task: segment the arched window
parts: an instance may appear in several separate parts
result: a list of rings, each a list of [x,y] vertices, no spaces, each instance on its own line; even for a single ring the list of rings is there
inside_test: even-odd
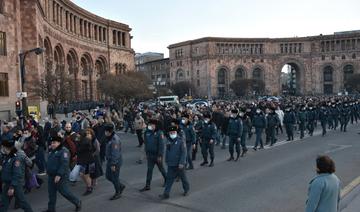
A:
[[[219,70],[218,75],[218,84],[225,84],[226,82],[226,70],[222,68],[222,69]]]
[[[351,76],[354,72],[354,69],[352,65],[347,65],[343,68],[344,74],[344,81],[346,82]]]
[[[325,82],[332,82],[333,80],[333,68],[330,66],[326,66],[324,69],[323,75],[324,81]]]
[[[260,68],[256,68],[255,70],[254,68],[253,75],[253,79],[262,80],[263,78],[263,74],[261,69]]]
[[[324,94],[333,94],[333,75],[334,69],[330,66],[326,66],[323,71],[323,82],[324,90]]]
[[[3,14],[4,12],[4,0],[0,0],[0,14]]]
[[[241,79],[245,78],[245,72],[242,68],[238,68],[235,73],[235,80]]]
[[[177,77],[177,81],[183,81],[185,79],[185,75],[183,70],[181,69],[180,68],[177,72],[176,77]]]

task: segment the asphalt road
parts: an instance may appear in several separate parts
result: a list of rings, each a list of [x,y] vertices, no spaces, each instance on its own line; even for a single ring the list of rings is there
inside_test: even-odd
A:
[[[292,142],[279,142],[276,146],[255,152],[250,149],[248,154],[237,162],[227,162],[228,151],[216,146],[216,155],[215,164],[213,168],[199,166],[202,157],[198,153],[198,158],[195,162],[195,170],[187,171],[191,187],[189,196],[183,198],[181,183],[175,183],[172,190],[170,200],[160,201],[158,195],[162,193],[162,180],[157,169],[154,169],[154,177],[151,191],[141,193],[137,190],[143,187],[145,182],[146,164],[139,165],[135,163],[140,155],[135,135],[125,134],[120,134],[123,142],[124,164],[121,170],[121,179],[127,186],[121,199],[114,201],[107,200],[113,195],[113,187],[103,177],[99,180],[99,184],[94,193],[86,197],[80,195],[86,190],[82,181],[70,189],[83,200],[83,211],[89,212],[110,211],[138,212],[145,211],[163,212],[167,211],[176,212],[191,211],[206,212],[238,212],[267,212],[304,211],[307,194],[308,183],[315,174],[315,157],[320,154],[328,154],[335,160],[337,169],[336,173],[342,181],[342,188],[360,175],[360,141],[358,133],[360,130],[359,125],[349,125],[348,132],[332,131],[322,138],[317,131],[314,136]],[[47,208],[47,189],[45,184],[43,187],[30,193],[27,197],[35,211],[41,211]],[[74,207],[68,202],[58,195],[57,211],[72,211]],[[278,137],[280,141],[285,139],[283,135]],[[254,137],[248,144],[250,147],[253,143]]]

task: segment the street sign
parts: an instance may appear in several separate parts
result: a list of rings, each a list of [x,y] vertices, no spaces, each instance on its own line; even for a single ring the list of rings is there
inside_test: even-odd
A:
[[[16,97],[20,99],[28,97],[27,96],[27,92],[17,92],[16,95]]]

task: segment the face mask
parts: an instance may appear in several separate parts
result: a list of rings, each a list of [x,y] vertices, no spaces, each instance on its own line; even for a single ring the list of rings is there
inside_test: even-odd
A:
[[[257,114],[261,114],[259,113],[262,111],[258,110],[256,112]]]
[[[177,133],[173,134],[170,134],[170,138],[173,139],[175,139],[177,137]]]
[[[206,125],[209,121],[207,119],[203,121],[206,123]]]
[[[184,119],[180,122],[182,122],[182,124],[186,124],[186,121]]]
[[[150,124],[148,127],[148,130],[153,130],[152,126]]]
[[[312,110],[314,108],[311,107],[308,109]]]
[[[240,113],[239,116],[242,117],[244,116],[244,113]]]
[[[22,148],[22,143],[18,141],[15,141],[15,147],[18,151],[19,150]]]

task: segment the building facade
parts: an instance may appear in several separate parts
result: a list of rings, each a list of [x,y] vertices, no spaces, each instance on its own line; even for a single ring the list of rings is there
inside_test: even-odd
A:
[[[156,88],[168,88],[170,85],[170,67],[169,58],[163,58],[165,59],[161,59],[155,60],[138,65],[136,65],[136,69],[140,72],[144,73],[151,81],[153,87]]]
[[[64,72],[74,79],[75,88],[74,93],[75,100],[97,100],[100,96],[95,82],[102,74],[107,73],[119,74],[129,70],[135,70],[134,53],[131,47],[131,29],[128,25],[109,20],[95,15],[77,6],[69,0],[0,0],[0,112],[0,117],[14,112],[16,97],[16,92],[20,90],[19,75],[19,64],[18,53],[40,46],[46,50],[42,55],[28,54],[26,61],[26,75],[25,92],[31,82],[42,78],[47,71]],[[38,105],[41,100],[38,96],[29,93],[28,105]]]
[[[360,73],[360,31],[351,31],[325,35],[289,38],[221,38],[209,37],[177,43],[169,46],[171,82],[188,81],[194,84],[199,96],[208,96],[217,97],[226,96],[231,93],[230,84],[236,79],[258,79],[264,81],[266,94],[278,95],[282,93],[281,82],[281,71],[285,65],[290,65],[295,74],[296,93],[305,95],[324,94],[332,94],[350,89],[345,81],[353,74]]]
[[[156,60],[160,60],[164,58],[164,54],[163,53],[151,52],[147,52],[145,53],[136,53],[135,56],[135,62],[136,70],[139,71],[140,71],[139,68],[140,68],[142,64],[152,61]]]

